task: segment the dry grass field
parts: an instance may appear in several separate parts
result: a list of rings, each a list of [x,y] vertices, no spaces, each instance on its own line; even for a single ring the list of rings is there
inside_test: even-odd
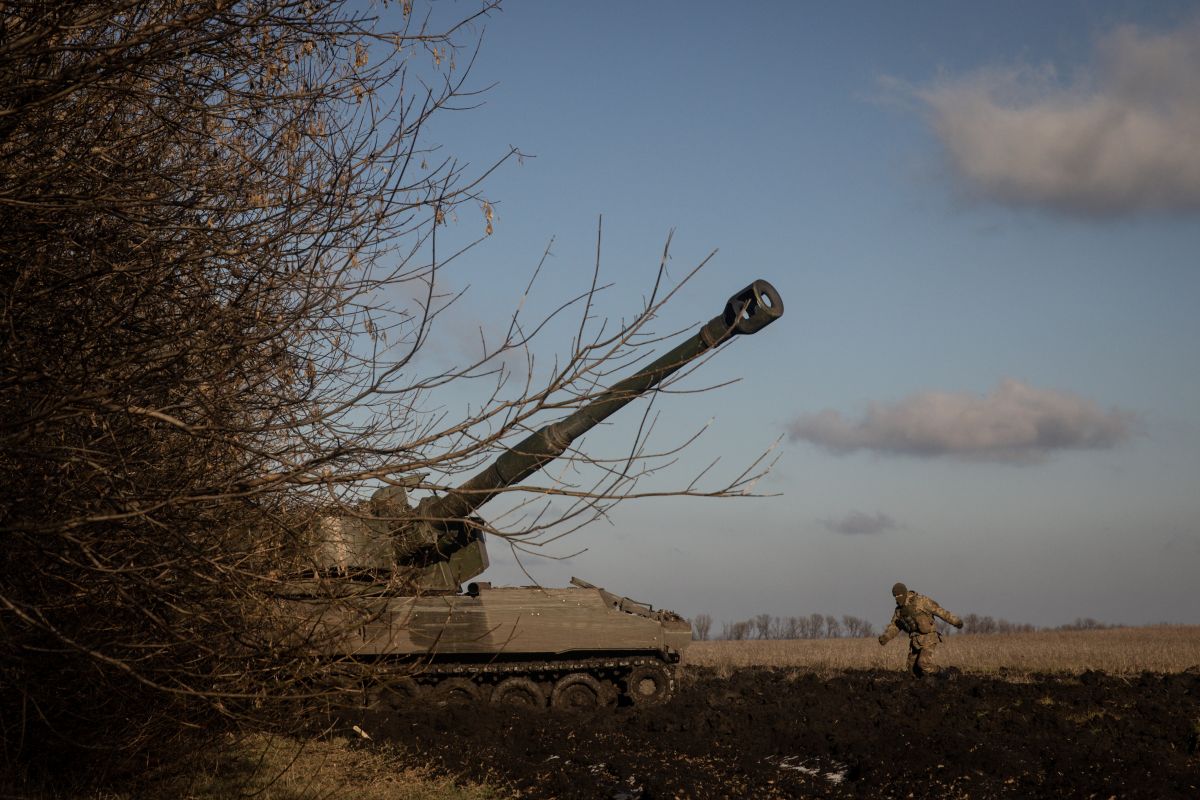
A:
[[[1044,631],[1014,634],[948,635],[937,651],[939,664],[978,674],[1013,673],[1080,673],[1093,669],[1118,675],[1144,672],[1181,672],[1191,667],[1200,667],[1200,626],[1156,626],[1082,631]],[[686,652],[685,664],[716,668],[723,673],[750,666],[779,667],[828,672],[855,669],[904,670],[908,647],[903,635],[882,648],[874,638],[797,640],[695,641]]]
[[[41,796],[46,800],[224,800],[253,797],[259,800],[492,800],[510,795],[474,781],[439,775],[420,765],[425,761],[388,745],[361,747],[344,738],[300,740],[257,735],[229,742],[215,760],[197,763],[180,775],[159,778],[123,792],[105,792],[89,795],[61,795],[50,790]]]

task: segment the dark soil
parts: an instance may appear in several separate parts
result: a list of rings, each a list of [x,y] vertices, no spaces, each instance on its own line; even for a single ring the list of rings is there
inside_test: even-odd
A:
[[[1200,798],[1200,674],[1116,676],[1092,672],[1076,677],[1037,676],[1011,680],[970,676],[918,681],[899,673],[855,672],[828,678],[776,669],[747,669],[727,678],[689,667],[678,695],[658,708],[623,708],[584,714],[485,706],[415,710],[372,722],[374,740],[391,739],[452,774],[493,783],[529,798],[601,798],[631,800],[658,798],[904,798],[995,797]]]

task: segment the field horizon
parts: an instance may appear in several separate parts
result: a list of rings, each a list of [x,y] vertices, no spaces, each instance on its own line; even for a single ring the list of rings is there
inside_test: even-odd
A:
[[[1142,627],[1121,627],[1092,630],[1051,630],[1002,634],[955,634],[947,636],[937,651],[937,662],[944,667],[954,666],[963,671],[982,674],[1081,673],[1094,670],[1120,675],[1148,672],[1175,673],[1200,668],[1200,625],[1158,625]],[[827,671],[875,669],[904,670],[908,650],[907,643],[903,635],[882,647],[875,638],[715,640],[693,642],[684,655],[684,666],[714,667],[725,673],[748,667],[781,667]]]

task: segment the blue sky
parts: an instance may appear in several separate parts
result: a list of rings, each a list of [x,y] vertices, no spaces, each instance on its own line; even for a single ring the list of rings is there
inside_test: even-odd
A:
[[[470,286],[455,325],[498,325],[552,237],[554,250],[536,297],[546,309],[590,282],[599,216],[603,216],[602,275],[611,282],[599,309],[614,319],[634,313],[650,289],[667,234],[674,230],[669,276],[677,281],[715,249],[716,255],[664,313],[662,332],[713,317],[732,292],[761,276],[776,285],[788,308],[781,322],[717,355],[687,380],[691,388],[741,379],[712,393],[659,398],[664,442],[713,423],[671,475],[682,481],[717,455],[730,476],[782,436],[763,499],[640,501],[546,549],[564,560],[526,560],[535,579],[556,586],[573,574],[658,606],[729,622],[753,615],[856,614],[884,624],[890,612],[889,586],[899,579],[953,610],[1051,626],[1085,615],[1116,623],[1200,622],[1200,419],[1200,3],[1093,2],[966,4],[513,3],[486,20],[473,83],[494,84],[479,108],[446,117],[429,133],[449,153],[482,166],[513,145],[532,157],[503,166],[485,185],[496,209],[494,233],[453,268],[451,285]],[[497,541],[488,578],[498,585],[529,582]],[[540,340],[537,358],[561,356],[566,341]],[[452,227],[476,233],[483,224],[463,209]],[[616,442],[629,431],[618,422],[600,435]]]

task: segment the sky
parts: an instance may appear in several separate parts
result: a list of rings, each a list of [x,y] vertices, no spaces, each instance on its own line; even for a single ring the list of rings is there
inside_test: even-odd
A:
[[[479,168],[516,146],[528,157],[504,164],[484,185],[495,212],[492,235],[455,265],[449,280],[467,293],[438,342],[502,322],[548,245],[552,251],[531,301],[546,310],[590,284],[601,217],[601,313],[615,320],[635,314],[651,290],[668,235],[673,283],[713,255],[664,311],[655,331],[691,330],[720,311],[727,297],[758,277],[773,283],[787,311],[772,327],[728,344],[680,386],[718,389],[656,398],[663,442],[705,432],[663,479],[684,483],[719,456],[715,477],[735,475],[767,449],[779,460],[748,499],[649,499],[620,505],[609,517],[544,548],[548,558],[524,557],[524,568],[542,585],[563,586],[572,575],[685,616],[708,613],[719,625],[757,615],[853,614],[885,625],[896,580],[951,609],[1051,627],[1085,616],[1112,623],[1200,622],[1200,224],[1200,3],[1064,2],[1054,3],[509,3],[472,30],[483,39],[470,82],[487,90],[478,107],[444,117],[428,132],[453,155]],[[487,579],[500,586],[530,583],[503,542],[493,541]],[[589,435],[589,443],[620,450],[641,414]],[[570,329],[535,344],[546,362],[568,350]],[[467,231],[483,228],[467,207],[451,223]]]

